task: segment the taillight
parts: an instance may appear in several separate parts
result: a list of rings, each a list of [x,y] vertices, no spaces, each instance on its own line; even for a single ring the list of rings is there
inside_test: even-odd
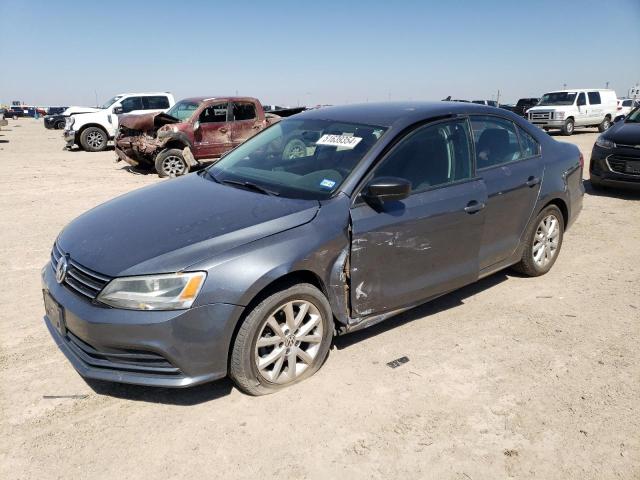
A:
[[[584,168],[584,158],[582,153],[580,153],[579,159],[579,163],[581,168]]]

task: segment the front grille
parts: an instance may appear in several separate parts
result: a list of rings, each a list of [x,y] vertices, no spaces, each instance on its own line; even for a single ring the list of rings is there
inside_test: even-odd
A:
[[[548,120],[552,119],[552,112],[531,112],[529,115],[532,120]]]
[[[640,158],[636,157],[629,157],[617,155],[612,155],[607,158],[607,162],[611,171],[618,173],[621,173],[629,175],[640,176]],[[632,166],[627,164],[632,162],[634,167],[633,169],[628,167]]]
[[[67,255],[68,269],[63,284],[76,293],[89,300],[94,300],[101,291],[112,278],[93,271],[81,265],[74,261]],[[54,272],[60,257],[64,254],[57,244],[54,244],[51,255],[51,262]]]
[[[65,337],[66,342],[75,355],[79,358],[86,364],[92,367],[106,369],[138,373],[162,375],[180,375],[181,371],[160,355],[152,352],[138,350],[118,349],[100,350],[90,345],[79,338],[67,329]]]

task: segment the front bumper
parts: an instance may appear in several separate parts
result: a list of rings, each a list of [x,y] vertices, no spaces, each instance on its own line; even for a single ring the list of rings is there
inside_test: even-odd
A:
[[[553,120],[533,119],[529,119],[530,123],[541,128],[552,129],[563,129],[565,120]]]
[[[633,148],[628,148],[618,147],[611,149],[607,149],[594,145],[592,151],[589,169],[591,181],[596,184],[607,186],[627,186],[636,188],[640,187],[640,172],[636,173],[627,172],[625,167],[627,162],[640,162],[640,150]]]
[[[229,347],[235,326],[244,307],[228,304],[214,304],[174,311],[135,311],[104,307],[89,301],[56,282],[52,266],[49,262],[42,271],[43,290],[61,307],[63,328],[58,329],[46,314],[44,321],[55,342],[81,376],[94,379],[151,386],[172,387],[185,387],[219,379],[226,376]]]
[[[117,144],[116,144],[115,148],[115,152],[117,156],[117,161],[123,161],[134,167],[137,167],[140,163],[136,160],[127,155],[123,150],[119,148]]]
[[[69,130],[65,129],[63,132],[63,137],[67,145],[65,146],[69,147],[72,147],[76,142],[76,132],[73,130]]]

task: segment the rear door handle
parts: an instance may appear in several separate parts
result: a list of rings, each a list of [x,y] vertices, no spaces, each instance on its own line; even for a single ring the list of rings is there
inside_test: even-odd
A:
[[[218,130],[222,133],[227,133],[228,129],[223,127]]]
[[[485,203],[476,201],[474,200],[475,201],[470,201],[464,209],[465,212],[469,214],[473,214],[481,210],[486,207]]]
[[[525,182],[528,187],[533,187],[540,183],[540,177],[538,177],[530,176],[526,182]]]

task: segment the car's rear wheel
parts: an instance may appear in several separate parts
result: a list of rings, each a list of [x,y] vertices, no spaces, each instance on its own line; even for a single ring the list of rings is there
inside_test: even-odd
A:
[[[174,177],[183,175],[189,172],[189,166],[183,155],[182,150],[175,148],[172,149],[164,150],[157,155],[155,161],[155,167],[157,172],[160,177]]]
[[[108,137],[106,132],[100,128],[96,127],[88,127],[81,132],[80,139],[80,144],[85,151],[94,152],[102,151],[107,147]]]
[[[569,136],[573,134],[575,128],[575,124],[573,119],[570,118],[565,121],[562,131],[563,135]]]
[[[529,226],[525,237],[526,242],[521,261],[518,264],[514,265],[514,269],[528,276],[539,276],[548,272],[554,264],[558,256],[562,245],[564,230],[564,221],[562,213],[556,205],[550,205],[543,209],[533,222]]]
[[[607,130],[611,125],[611,123],[609,117],[605,117],[603,121],[599,124],[598,129],[601,133]]]
[[[326,297],[315,287],[309,284],[298,284],[289,288],[272,294],[251,310],[242,323],[234,341],[229,370],[229,374],[239,389],[251,395],[262,395],[271,393],[299,382],[312,375],[321,367],[327,356],[333,334],[333,324],[331,310]]]

